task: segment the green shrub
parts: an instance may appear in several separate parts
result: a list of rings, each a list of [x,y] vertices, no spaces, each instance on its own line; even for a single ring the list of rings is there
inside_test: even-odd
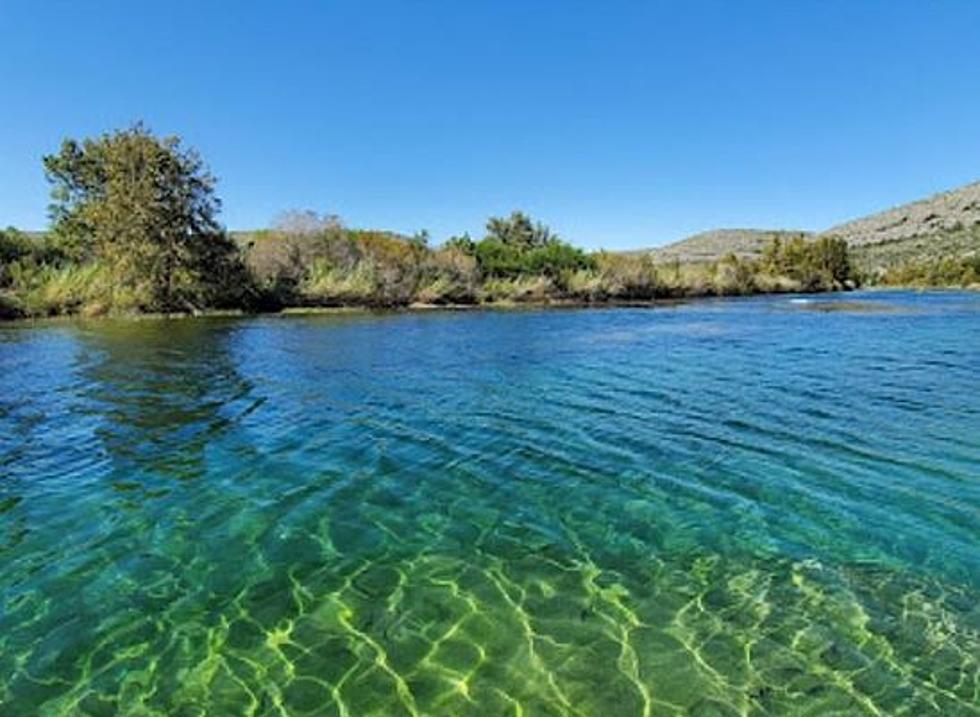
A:
[[[338,269],[332,266],[328,260],[318,258],[310,269],[308,275],[299,286],[299,294],[309,303],[321,305],[369,304],[375,301],[377,279],[374,267],[368,261],[361,261],[351,270]]]
[[[756,268],[752,262],[741,259],[733,254],[729,254],[716,264],[714,274],[714,291],[719,295],[746,295],[754,293],[759,289],[756,283]]]
[[[498,278],[485,281],[481,289],[479,297],[482,302],[496,303],[544,302],[556,295],[555,286],[550,278],[542,276],[522,276],[511,278]]]
[[[477,291],[479,284],[479,275],[476,259],[468,253],[465,247],[450,244],[438,250],[431,252],[426,256],[422,269],[422,279],[414,300],[424,303],[437,304],[465,304],[474,303],[477,299]]]
[[[61,267],[49,265],[39,265],[29,261],[20,261],[10,266],[12,281],[12,291],[23,314],[31,316],[50,316],[77,313],[89,315],[99,315],[107,313],[146,310],[152,298],[150,287],[143,285],[121,285],[109,268],[95,262],[83,264],[71,264]]]
[[[608,298],[608,293],[601,276],[596,270],[584,269],[566,274],[563,278],[564,290],[568,298],[589,302],[600,301]]]
[[[884,285],[925,287],[970,287],[980,283],[980,255],[962,257],[949,257],[938,259],[927,259],[907,262],[888,270],[880,280]]]
[[[584,269],[593,269],[595,265],[595,260],[580,249],[563,242],[555,240],[527,252],[525,262],[528,273],[545,275],[555,280],[570,273]]]
[[[12,228],[0,231],[0,287],[9,286],[11,281],[10,268],[15,263],[27,263],[51,265],[63,265],[68,263],[66,255],[55,239],[49,235],[29,235]]]
[[[633,255],[600,252],[594,258],[600,281],[600,298],[606,297],[623,300],[649,300],[665,295],[658,269],[653,259],[649,254]]]
[[[515,277],[528,273],[525,258],[526,250],[521,247],[504,243],[498,239],[486,238],[475,244],[474,254],[482,276],[488,278]]]
[[[767,274],[772,277],[784,277],[796,283],[800,290],[808,291],[827,290],[842,288],[850,281],[854,280],[847,243],[841,239],[833,237],[822,237],[808,242],[803,236],[784,241],[777,235],[765,249],[761,258],[754,268],[755,273]]]
[[[31,251],[26,237],[15,229],[11,227],[5,230],[0,230],[0,266],[6,265],[18,260]]]

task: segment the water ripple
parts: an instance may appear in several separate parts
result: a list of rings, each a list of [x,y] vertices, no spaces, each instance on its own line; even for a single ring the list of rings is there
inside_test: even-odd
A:
[[[0,338],[0,715],[567,715],[978,715],[980,702],[980,297],[964,294],[863,296],[901,309],[893,312],[800,312],[780,298],[706,302],[662,309],[119,322],[3,328]]]

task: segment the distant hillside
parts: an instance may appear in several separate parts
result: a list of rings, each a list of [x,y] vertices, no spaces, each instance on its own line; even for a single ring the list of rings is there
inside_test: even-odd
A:
[[[865,276],[889,276],[895,269],[941,261],[970,260],[980,255],[980,182],[969,185],[833,227],[823,234],[843,237],[852,248],[853,262]]]
[[[962,187],[841,224],[820,232],[747,229],[720,229],[704,232],[665,246],[630,253],[648,252],[659,261],[679,260],[683,263],[701,263],[715,261],[729,253],[748,258],[757,257],[772,238],[835,236],[845,239],[852,248],[855,258],[865,271],[881,271],[903,263],[980,255],[980,181]]]
[[[844,238],[852,247],[898,241],[948,233],[980,223],[980,182],[972,184],[838,225],[823,232]]]
[[[648,251],[659,261],[679,261],[683,263],[696,263],[713,261],[727,254],[731,253],[743,258],[757,256],[774,237],[787,238],[799,236],[810,236],[808,232],[796,230],[724,229],[718,229],[700,233],[680,241]]]
[[[858,244],[851,249],[852,262],[865,276],[878,277],[886,275],[889,271],[902,266],[942,261],[972,259],[980,256],[980,224],[974,224],[968,227],[961,227],[892,241]]]

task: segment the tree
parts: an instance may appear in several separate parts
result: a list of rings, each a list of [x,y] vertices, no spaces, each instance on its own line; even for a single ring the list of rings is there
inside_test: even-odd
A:
[[[579,269],[594,268],[594,262],[580,250],[564,242],[540,222],[534,222],[524,213],[516,211],[506,218],[493,217],[486,222],[487,234],[481,241],[473,243],[467,235],[452,238],[447,244],[474,254],[483,276],[511,278],[523,275],[541,275],[556,278]]]
[[[409,244],[418,252],[424,253],[428,249],[431,238],[430,232],[425,229],[421,229],[413,234],[408,240]]]
[[[831,284],[842,284],[850,278],[851,270],[847,241],[837,237],[821,237],[812,244],[813,260],[816,270],[821,273],[827,282]]]
[[[486,227],[488,239],[499,241],[503,244],[512,246],[522,249],[528,249],[542,247],[559,240],[557,236],[552,233],[548,228],[539,222],[532,222],[529,216],[519,211],[515,211],[507,218],[492,217],[488,221]]]
[[[799,282],[803,289],[810,290],[843,286],[848,280],[853,278],[847,242],[839,238],[822,236],[815,240],[808,240],[801,235],[784,242],[777,234],[764,250],[760,262],[763,270],[773,275],[787,277]]]
[[[444,244],[444,248],[451,249],[456,249],[466,254],[473,255],[475,251],[476,243],[470,236],[468,232],[465,232],[461,235],[452,235]]]
[[[52,186],[51,214],[54,232],[78,261],[97,261],[108,265],[117,281],[135,289],[141,308],[164,311],[193,309],[239,301],[248,283],[236,248],[216,219],[221,205],[215,194],[215,180],[195,151],[183,148],[178,137],[157,138],[140,123],[130,128],[83,141],[65,140],[58,153],[43,158],[46,175]]]
[[[564,242],[558,241],[552,241],[527,253],[526,264],[532,273],[544,275],[553,278],[559,278],[578,270],[595,268],[595,261],[580,249]]]

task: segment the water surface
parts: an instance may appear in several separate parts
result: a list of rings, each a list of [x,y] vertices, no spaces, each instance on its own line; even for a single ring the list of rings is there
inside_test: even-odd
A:
[[[120,322],[0,327],[0,715],[617,715],[980,715],[980,294],[886,294],[847,297],[854,304],[825,312],[784,297],[696,303],[671,308]]]

